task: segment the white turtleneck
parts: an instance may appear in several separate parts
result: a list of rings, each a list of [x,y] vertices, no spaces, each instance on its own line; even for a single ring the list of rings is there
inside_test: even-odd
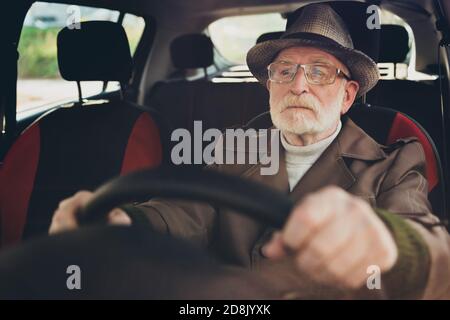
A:
[[[293,146],[287,142],[283,134],[281,134],[281,142],[285,152],[286,167],[289,181],[290,191],[292,191],[296,184],[317,160],[325,150],[333,141],[340,132],[342,125],[341,121],[339,121],[336,131],[330,136],[313,144],[305,146]]]

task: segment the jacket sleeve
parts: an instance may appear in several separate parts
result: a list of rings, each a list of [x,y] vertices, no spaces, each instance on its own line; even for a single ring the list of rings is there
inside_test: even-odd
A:
[[[209,244],[214,223],[217,213],[217,209],[210,204],[196,201],[191,201],[171,199],[154,198],[146,202],[134,205],[126,205],[121,207],[131,218],[134,223],[141,223],[148,225],[157,232],[169,234],[174,237],[181,238],[190,242],[200,247],[206,248]],[[208,166],[206,170],[210,169],[214,170],[216,166]]]
[[[180,200],[152,199],[150,201],[130,207],[122,207],[132,218],[133,221],[147,219],[145,223],[149,224],[157,232],[169,234],[174,237],[181,238],[201,247],[207,247],[210,239],[210,236],[215,218],[216,212],[215,208],[208,204],[197,202]],[[137,218],[133,220],[133,216]]]
[[[395,265],[384,277],[383,282],[387,285],[390,297],[397,298],[422,298],[427,299],[450,298],[450,237],[444,225],[436,216],[431,213],[431,207],[428,198],[428,185],[425,176],[425,159],[423,150],[419,142],[410,142],[397,151],[396,158],[382,180],[377,198],[377,207],[376,211],[391,231],[399,249],[399,257]]]

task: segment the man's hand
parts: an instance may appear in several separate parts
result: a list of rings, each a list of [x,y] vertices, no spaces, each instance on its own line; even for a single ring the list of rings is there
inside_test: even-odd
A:
[[[78,226],[76,218],[77,211],[89,201],[93,197],[93,193],[88,191],[78,191],[75,195],[60,202],[58,207],[53,216],[51,225],[49,230],[49,234],[76,229]],[[108,215],[108,223],[120,225],[131,225],[131,219],[123,210],[116,208],[111,211]]]
[[[264,246],[262,251],[265,256],[272,259],[277,259],[293,253],[297,267],[318,282],[349,289],[357,289],[364,285],[368,277],[367,268],[371,265],[377,265],[382,272],[391,269],[397,260],[398,252],[397,247],[391,233],[369,205],[369,204],[337,187],[328,187],[306,197],[302,203],[295,207],[282,231],[276,232],[270,241]]]

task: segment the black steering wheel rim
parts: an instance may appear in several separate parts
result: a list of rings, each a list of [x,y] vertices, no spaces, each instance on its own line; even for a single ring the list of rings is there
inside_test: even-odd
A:
[[[211,170],[206,170],[182,168],[164,167],[163,168],[140,170],[127,175],[116,178],[104,184],[95,191],[92,199],[78,212],[78,222],[83,225],[104,221],[106,214],[116,207],[140,199],[156,197],[172,198],[206,202],[229,208],[263,222],[272,227],[281,228],[293,206],[292,200],[286,195],[272,188],[253,181]]]

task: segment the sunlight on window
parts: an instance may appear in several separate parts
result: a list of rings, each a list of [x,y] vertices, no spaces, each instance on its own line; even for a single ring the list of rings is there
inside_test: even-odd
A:
[[[18,66],[17,101],[18,117],[22,113],[64,103],[78,99],[78,94],[76,83],[63,80],[59,72],[57,57],[57,47],[56,43],[58,32],[67,25],[73,23],[73,8],[77,7],[80,21],[87,21],[96,20],[117,22],[119,15],[118,11],[106,9],[40,2],[36,2],[32,5],[25,18],[18,49],[20,56]],[[145,25],[144,19],[127,13],[124,18],[123,25],[129,40],[131,53],[133,54],[142,35]],[[87,97],[101,93],[103,89],[103,82],[82,82],[83,97]],[[117,82],[109,82],[106,91],[113,91],[118,90],[119,86]]]
[[[216,48],[221,55],[232,64],[245,66],[247,52],[256,42],[257,38],[264,33],[282,31],[285,29],[286,20],[278,13],[272,13],[270,14],[253,15],[229,17],[220,19],[212,23],[208,28],[208,32]],[[379,63],[379,67],[382,78],[387,80],[404,79],[420,81],[421,80],[433,80],[437,78],[435,75],[431,75],[415,71],[416,57],[414,35],[412,30],[408,24],[400,17],[386,10],[381,10],[381,20],[382,24],[388,24],[401,25],[407,30],[409,37],[409,51],[402,63],[393,63],[387,62]],[[241,82],[251,81],[251,78],[243,78],[243,75],[222,74],[218,81],[237,81]]]
[[[408,33],[409,39],[409,46],[410,50],[404,62],[395,64],[383,63],[378,64],[382,79],[392,80],[399,79],[405,79],[418,81],[429,80],[433,80],[437,79],[437,75],[431,75],[416,71],[415,67],[416,63],[416,46],[413,32],[411,28],[403,19],[387,10],[381,10],[381,24],[390,24],[399,25],[405,28]]]
[[[272,13],[271,14],[251,15],[222,18],[210,24],[208,30],[212,40],[217,50],[229,61],[235,64],[246,64],[246,55],[249,49],[255,44],[257,39],[260,35],[268,32],[281,31],[285,29],[286,21],[279,13]]]

